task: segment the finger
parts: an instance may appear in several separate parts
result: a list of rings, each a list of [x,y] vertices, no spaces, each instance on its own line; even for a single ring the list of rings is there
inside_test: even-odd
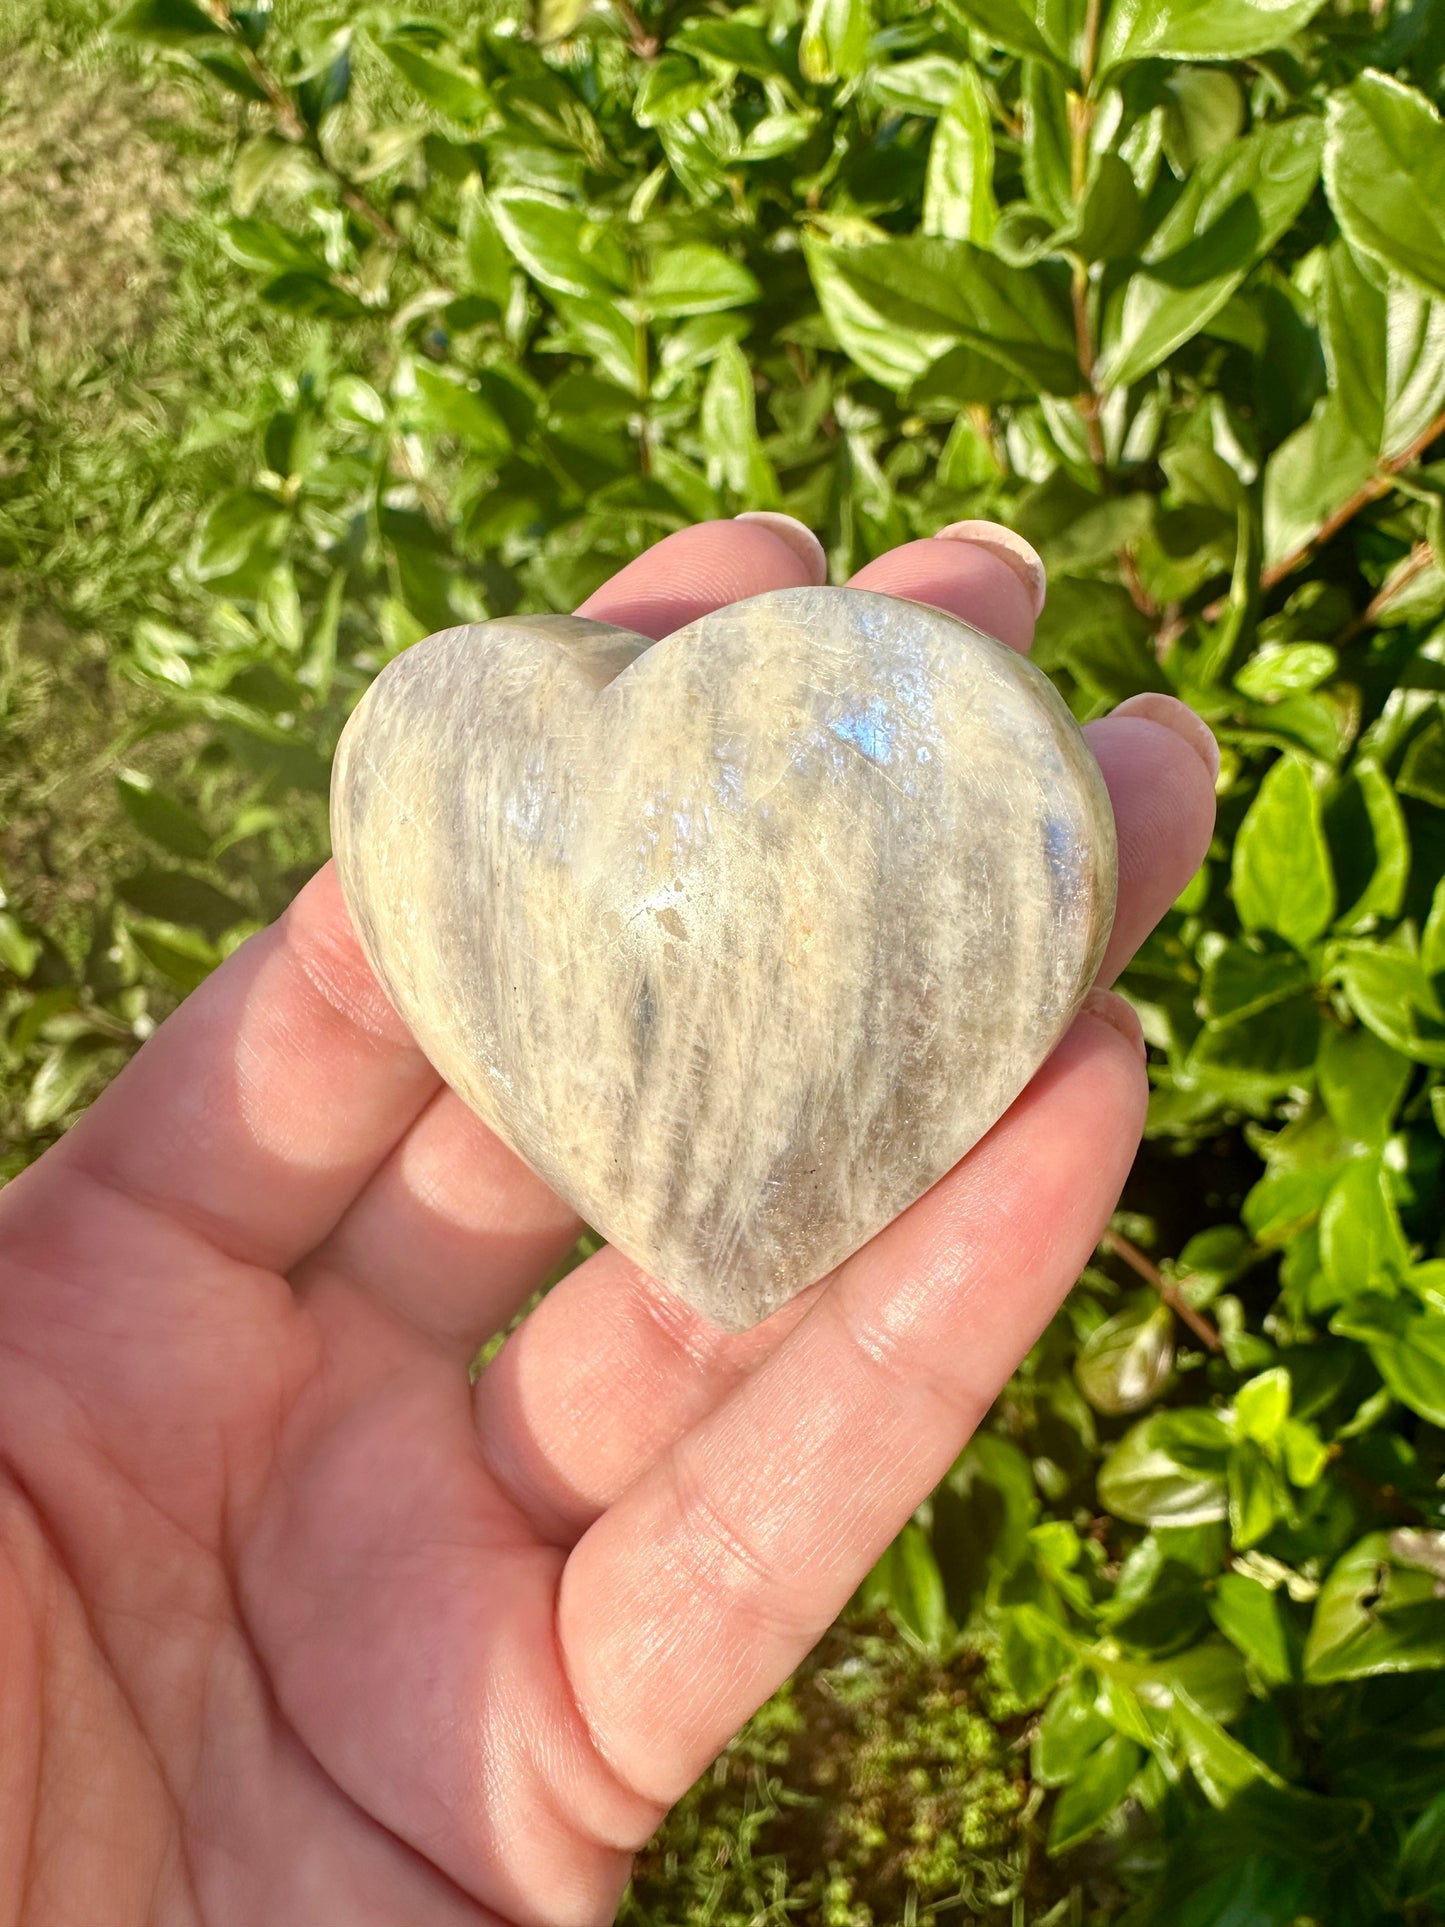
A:
[[[323,1285],[368,1293],[461,1362],[469,1360],[575,1243],[584,1226],[576,1213],[449,1089],[437,1093],[315,1253],[292,1275],[304,1298]]]
[[[1084,731],[1108,786],[1115,817],[1119,870],[1117,912],[1098,982],[1112,984],[1203,861],[1213,835],[1219,750],[1210,728],[1184,704],[1166,695],[1149,693],[1131,699]]]
[[[967,1161],[846,1265],[786,1342],[592,1526],[568,1559],[556,1620],[560,1646],[583,1721],[622,1784],[658,1802],[675,1800],[813,1645],[903,1523],[943,1475],[1077,1276],[1115,1204],[1142,1127],[1147,1087],[1137,1026],[1121,1000],[1100,995],[1025,1095]]]
[[[757,511],[731,520],[702,523],[670,535],[624,568],[577,609],[578,615],[608,622],[657,639],[723,606],[773,589],[822,585],[826,581],[827,561],[817,537],[791,516]]]
[[[190,996],[36,1170],[34,1200],[79,1178],[102,1184],[172,1216],[235,1259],[286,1270],[322,1238],[435,1091],[439,1081],[385,998],[360,950],[329,863],[303,890],[281,919],[245,944]]]
[[[502,1325],[575,1240],[582,1226],[577,1216],[448,1090],[442,1090],[391,1153],[306,1269],[305,1281],[345,1279],[375,1295],[451,1351],[466,1358]],[[589,599],[578,613],[657,637],[745,596],[822,582],[827,565],[817,538],[790,517],[767,514],[699,525],[662,540]]]
[[[482,1456],[492,1474],[540,1535],[558,1547],[570,1547],[613,1500],[768,1357],[806,1314],[826,1281],[820,1281],[750,1331],[727,1334],[616,1249],[608,1246],[560,1281],[510,1338],[475,1386],[474,1403]]]
[[[1024,539],[992,522],[966,522],[953,525],[936,536],[906,544],[869,563],[850,579],[849,586],[883,592],[932,605],[958,616],[1024,654],[1028,652],[1045,598],[1044,565]]]
[[[477,1386],[477,1417],[483,1451],[495,1475],[534,1521],[559,1544],[570,1544],[602,1510],[774,1349],[797,1319],[794,1306],[742,1337],[727,1337],[618,1253],[602,1252],[563,1281],[510,1339]],[[1218,756],[1206,726],[1173,699],[1151,696],[1125,705],[1088,732],[1114,802],[1120,859],[1118,911],[1100,982],[1110,983],[1194,873],[1208,845],[1214,818],[1213,776]]]

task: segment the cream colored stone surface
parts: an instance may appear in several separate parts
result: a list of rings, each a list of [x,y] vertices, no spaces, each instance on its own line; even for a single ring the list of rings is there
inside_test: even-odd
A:
[[[1067,709],[1043,675],[1003,645],[932,609],[869,592],[821,588],[773,592],[724,609],[658,643],[575,617],[510,618],[436,634],[395,659],[360,703],[342,738],[333,781],[333,837],[343,885],[368,955],[390,996],[439,1072],[507,1143],[602,1234],[723,1327],[745,1329],[839,1263],[946,1173],[1002,1113],[1057,1042],[1093,978],[1113,919],[1116,867],[1113,820],[1102,777]]]

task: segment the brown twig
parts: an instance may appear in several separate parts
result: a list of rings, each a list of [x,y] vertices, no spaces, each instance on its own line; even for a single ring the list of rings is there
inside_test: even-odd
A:
[[[1410,583],[1432,563],[1433,553],[1429,542],[1420,542],[1388,578],[1364,610],[1345,626],[1333,640],[1332,647],[1342,649],[1375,624],[1380,615]]]
[[[1421,457],[1436,439],[1445,434],[1445,412],[1441,412],[1406,449],[1382,464],[1371,477],[1308,537],[1285,556],[1261,573],[1260,590],[1268,592],[1291,574],[1319,547],[1327,542],[1364,509],[1389,492],[1395,477]],[[1206,620],[1215,622],[1224,611],[1228,598],[1223,595],[1203,611]]]
[[[1096,62],[1102,10],[1101,0],[1088,0],[1085,17],[1080,56],[1080,76],[1086,91],[1092,87]]]
[[[1076,261],[1073,268],[1072,299],[1077,358],[1084,385],[1077,402],[1085,427],[1091,462],[1102,477],[1106,466],[1106,453],[1099,416],[1099,399],[1094,383],[1095,351],[1088,311],[1089,280],[1087,266],[1081,261]]]
[[[201,0],[207,11],[232,42],[247,72],[265,96],[284,139],[305,149],[336,185],[344,205],[400,253],[406,255],[431,278],[435,278],[432,266],[336,163],[327,154],[316,131],[302,117],[289,93],[245,40],[230,13],[229,0]]]
[[[976,432],[984,443],[988,453],[1000,475],[1009,475],[1009,466],[1005,453],[997,435],[991,411],[984,403],[969,403],[967,407],[968,416]]]
[[[1142,579],[1132,550],[1124,546],[1116,552],[1116,561],[1121,579],[1136,609],[1149,620],[1156,620],[1161,614],[1160,606],[1149,592]]]
[[[1099,399],[1095,383],[1096,352],[1088,313],[1089,275],[1087,263],[1077,258],[1073,262],[1072,301],[1077,358],[1084,388],[1077,401],[1085,426],[1090,458],[1102,479],[1106,466],[1106,454],[1099,417]],[[1089,140],[1095,116],[1095,104],[1089,93],[1094,71],[1101,20],[1101,0],[1088,0],[1080,53],[1080,74],[1084,90],[1083,95],[1070,95],[1068,105],[1071,155],[1071,194],[1076,207],[1082,203],[1087,188]]]
[[[614,0],[616,10],[627,31],[630,52],[637,58],[650,62],[658,56],[660,41],[645,28],[630,0]]]
[[[1165,1278],[1157,1266],[1131,1241],[1113,1229],[1107,1229],[1100,1241],[1100,1249],[1113,1252],[1132,1270],[1153,1289],[1208,1350],[1216,1354],[1223,1353],[1223,1341],[1211,1321],[1189,1304],[1178,1287]]]

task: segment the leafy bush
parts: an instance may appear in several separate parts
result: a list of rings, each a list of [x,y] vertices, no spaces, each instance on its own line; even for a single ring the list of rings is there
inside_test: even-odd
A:
[[[1182,694],[1221,737],[1220,831],[1208,863],[1125,979],[1152,1044],[1150,1134],[1107,1244],[970,1449],[863,1588],[931,1661],[982,1654],[996,1717],[1024,1719],[1062,1906],[1173,1924],[1426,1922],[1445,1902],[1445,724],[1445,392],[1445,10],[1424,0],[809,0],[808,6],[541,0],[535,15],[363,7],[322,17],[192,0],[135,0],[118,24],[181,89],[226,89],[230,204],[219,239],[276,320],[272,366],[188,421],[181,462],[224,456],[184,565],[162,573],[109,663],[135,714],[116,803],[149,852],[66,922],[19,882],[0,926],[10,1098],[37,1149],[117,1058],[321,859],[329,752],[356,694],[395,650],[450,622],[574,603],[662,533],[744,507],[784,506],[822,532],[838,579],[878,551],[967,515],[1024,530],[1051,570],[1037,654],[1083,718],[1143,689]],[[806,1917],[861,1921],[897,1899],[842,1871]],[[756,1917],[723,1872],[677,1899],[691,1920]],[[909,1875],[917,1919],[960,1889],[949,1856]]]

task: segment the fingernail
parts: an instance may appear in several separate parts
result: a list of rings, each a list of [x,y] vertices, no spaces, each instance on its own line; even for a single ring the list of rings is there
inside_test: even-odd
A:
[[[970,543],[995,555],[1012,569],[1028,592],[1035,620],[1041,614],[1046,602],[1047,582],[1045,567],[1038,553],[1023,537],[1001,525],[985,520],[965,520],[947,526],[936,532],[934,539]]]
[[[1186,704],[1173,697],[1157,692],[1146,692],[1128,699],[1111,712],[1114,717],[1129,716],[1145,719],[1172,730],[1194,750],[1206,767],[1211,784],[1215,783],[1220,767],[1220,752],[1218,743],[1210,726]]]
[[[766,527],[795,553],[805,566],[816,587],[827,583],[828,567],[826,554],[817,535],[799,520],[782,512],[772,511],[747,511],[735,516],[736,520],[756,523]]]
[[[1080,1007],[1081,1012],[1108,1024],[1127,1040],[1142,1060],[1146,1055],[1146,1046],[1139,1018],[1128,1002],[1116,993],[1095,988],[1088,992]]]

